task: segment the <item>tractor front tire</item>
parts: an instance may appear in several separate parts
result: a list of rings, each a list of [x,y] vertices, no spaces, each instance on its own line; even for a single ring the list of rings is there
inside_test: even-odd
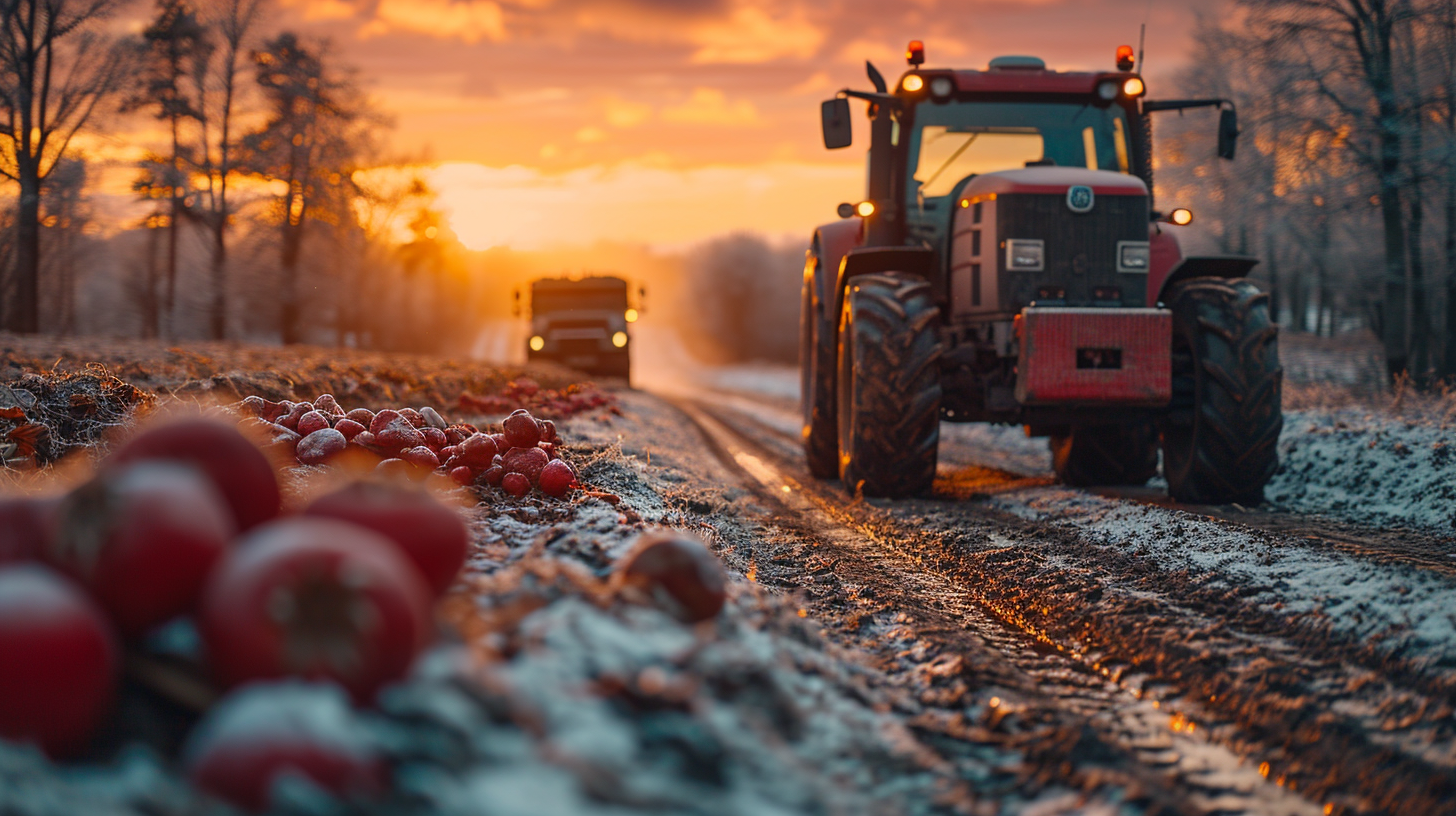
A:
[[[1085,426],[1074,427],[1068,434],[1053,436],[1050,440],[1054,469],[1061,482],[1074,487],[1088,487],[1101,485],[1142,486],[1157,472],[1158,434],[1151,422],[1143,421],[1129,424]]]
[[[806,275],[801,299],[800,356],[801,378],[802,438],[808,469],[814,477],[822,479],[836,478],[839,474],[838,462],[837,411],[835,406],[837,351],[834,326],[814,300],[814,280]]]
[[[942,349],[938,334],[940,317],[929,283],[917,277],[888,273],[856,277],[848,284],[840,314],[837,385],[839,474],[846,487],[865,496],[902,497],[928,492],[935,477],[942,391],[938,364]]]
[[[1245,279],[1195,278],[1177,284],[1168,298],[1173,312],[1173,400],[1163,428],[1164,474],[1174,500],[1196,504],[1257,503],[1263,501],[1263,489],[1277,467],[1277,442],[1282,426],[1281,400],[1282,374],[1277,351],[1277,328],[1269,313],[1269,296]]]

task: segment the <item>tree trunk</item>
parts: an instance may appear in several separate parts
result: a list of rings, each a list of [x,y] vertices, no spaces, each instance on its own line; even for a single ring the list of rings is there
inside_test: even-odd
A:
[[[39,163],[23,159],[18,163],[21,189],[17,207],[15,267],[10,302],[7,308],[6,329],[17,333],[32,334],[39,331],[40,195]]]

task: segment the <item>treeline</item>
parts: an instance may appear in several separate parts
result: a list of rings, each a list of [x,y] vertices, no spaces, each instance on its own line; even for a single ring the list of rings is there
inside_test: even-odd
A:
[[[0,224],[0,328],[14,332],[103,333],[174,339],[240,339],[434,350],[455,342],[468,325],[469,294],[460,251],[433,205],[434,193],[409,163],[386,156],[380,139],[392,124],[376,112],[353,71],[336,59],[325,44],[271,28],[264,0],[158,0],[149,23],[137,37],[108,38],[104,31],[120,0],[0,0],[0,174],[4,224]],[[145,212],[120,227],[94,211],[99,164],[77,145],[136,132],[148,134],[147,152],[134,166],[130,191]]]
[[[1456,377],[1456,0],[1236,0],[1218,20],[1202,19],[1196,33],[1197,45],[1177,90],[1186,97],[1227,97],[1238,105],[1242,135],[1236,162],[1212,159],[1210,121],[1191,113],[1185,118],[1159,113],[1159,188],[1164,208],[1186,203],[1208,226],[1218,251],[1258,255],[1277,315],[1288,328],[1325,334],[1365,326],[1382,338],[1388,371],[1424,383]]]

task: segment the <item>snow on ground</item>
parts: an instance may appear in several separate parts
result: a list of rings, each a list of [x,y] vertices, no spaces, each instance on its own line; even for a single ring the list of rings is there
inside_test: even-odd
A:
[[[1267,499],[1285,510],[1331,516],[1374,527],[1402,527],[1420,529],[1447,536],[1456,534],[1456,434],[1435,417],[1404,419],[1387,410],[1344,408],[1286,412],[1284,430],[1279,444],[1281,467],[1265,490]]]
[[[1221,575],[1228,587],[1239,587],[1249,602],[1290,615],[1307,615],[1326,620],[1335,629],[1394,654],[1422,654],[1433,667],[1456,667],[1456,618],[1451,615],[1451,598],[1456,596],[1456,579],[1399,564],[1382,564],[1300,540],[1270,534],[1175,509],[1095,496],[1068,488],[1042,487],[994,496],[988,503],[1023,518],[1076,530],[1085,541],[1156,561],[1159,570],[1171,574],[1189,572]]]

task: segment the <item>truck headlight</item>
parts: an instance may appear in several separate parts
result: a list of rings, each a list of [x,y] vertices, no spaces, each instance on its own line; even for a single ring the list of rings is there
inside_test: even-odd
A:
[[[1132,273],[1148,273],[1150,266],[1150,243],[1142,241],[1120,241],[1117,246],[1117,267],[1119,272]]]
[[[628,342],[628,336],[625,332],[619,331],[613,334],[611,340],[613,345],[617,348],[622,348],[626,346]]]
[[[1039,239],[1008,239],[1006,243],[1006,266],[1009,271],[1042,271],[1045,265],[1044,248],[1044,241]]]
[[[542,336],[536,335],[538,336],[532,336],[529,340],[529,346],[532,351],[540,351],[544,349],[545,341]]]

